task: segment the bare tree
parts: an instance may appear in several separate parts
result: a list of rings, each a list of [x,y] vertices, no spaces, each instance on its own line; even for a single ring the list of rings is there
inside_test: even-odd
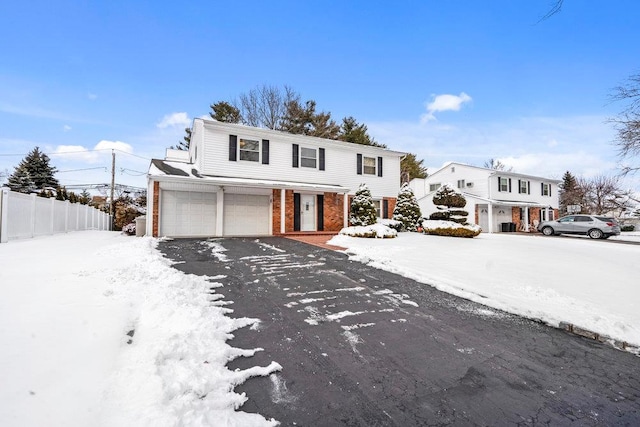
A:
[[[640,74],[636,74],[631,76],[625,84],[618,87],[614,88],[614,93],[611,97],[613,101],[620,101],[629,103],[626,107],[618,116],[609,120],[614,126],[617,132],[617,136],[614,144],[617,146],[621,159],[630,159],[640,155]],[[640,170],[640,166],[632,163],[622,166],[622,176],[631,173],[635,173]]]
[[[500,161],[501,160],[490,158],[492,159],[490,159],[484,163],[484,167],[490,169],[509,172],[513,171],[513,167],[509,167]]]
[[[239,96],[239,107],[244,124],[251,126],[272,129],[279,129],[280,122],[286,111],[286,107],[289,102],[294,100],[299,101],[300,97],[293,89],[286,85],[282,88],[275,86],[263,85],[255,88]]]
[[[577,178],[577,184],[583,199],[581,204],[584,210],[594,214],[620,213],[633,206],[633,192],[630,190],[624,190],[620,187],[619,178],[600,175],[589,179],[581,178]]]

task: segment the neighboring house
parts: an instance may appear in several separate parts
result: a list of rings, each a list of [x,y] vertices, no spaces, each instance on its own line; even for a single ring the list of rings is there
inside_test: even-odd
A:
[[[421,209],[422,215],[427,218],[437,210],[432,199],[438,188],[444,183],[448,183],[459,190],[466,198],[467,203],[464,209],[469,212],[468,222],[478,224],[484,232],[509,231],[534,231],[538,222],[558,218],[558,185],[561,181],[552,179],[472,166],[451,162],[424,179],[413,179],[410,183]]]
[[[221,236],[250,236],[273,235],[301,232],[337,231],[348,225],[349,202],[361,183],[365,183],[371,192],[382,219],[392,215],[400,183],[400,163],[403,153],[376,147],[281,132],[206,119],[194,119],[189,152],[168,149],[164,160],[152,159],[148,175],[148,202],[147,235],[182,237]]]

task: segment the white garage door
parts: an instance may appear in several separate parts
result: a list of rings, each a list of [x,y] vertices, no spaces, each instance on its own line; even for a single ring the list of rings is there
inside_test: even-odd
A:
[[[160,236],[185,237],[208,236],[215,236],[216,226],[216,194],[208,192],[176,191],[165,190],[161,191]]]
[[[235,194],[224,194],[224,235],[233,236],[243,236],[266,235],[270,234],[269,226],[270,210],[270,197],[263,195]]]

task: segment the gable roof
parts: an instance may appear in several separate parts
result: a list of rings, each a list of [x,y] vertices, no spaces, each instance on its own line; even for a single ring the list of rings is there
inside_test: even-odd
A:
[[[290,140],[298,143],[305,140],[318,145],[333,145],[355,151],[363,151],[361,150],[371,151],[399,156],[406,156],[406,152],[397,151],[386,148],[369,145],[358,144],[344,141],[290,133],[276,130],[255,127],[232,123],[220,122],[213,119],[205,118],[197,118],[193,121],[202,121],[206,127],[213,127],[223,129],[229,132],[234,132],[239,133],[243,132],[250,133],[258,133],[268,138],[275,138],[279,140]]]
[[[560,180],[543,177],[525,174],[515,172],[511,171],[506,171],[493,169],[471,165],[466,164],[452,161],[446,163],[439,169],[426,178],[430,178],[451,167],[452,166],[461,166],[466,168],[470,168],[487,172],[488,176],[498,175],[539,180],[557,183],[563,182]]]

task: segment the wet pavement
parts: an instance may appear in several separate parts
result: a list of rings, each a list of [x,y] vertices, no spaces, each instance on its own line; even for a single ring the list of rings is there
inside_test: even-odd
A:
[[[229,343],[236,348],[264,348],[253,357],[229,362],[229,369],[265,366],[276,360],[284,370],[268,377],[252,378],[235,389],[246,393],[249,399],[241,409],[281,421],[282,425],[316,426],[535,425],[640,425],[640,358],[632,354],[531,321],[443,293],[427,285],[349,260],[344,254],[284,238],[266,238],[238,238],[202,240],[186,239],[160,242],[159,248],[183,272],[211,276],[225,276],[215,280],[225,285],[215,290],[233,303],[234,317],[253,317],[262,320],[258,329],[238,329]]]

